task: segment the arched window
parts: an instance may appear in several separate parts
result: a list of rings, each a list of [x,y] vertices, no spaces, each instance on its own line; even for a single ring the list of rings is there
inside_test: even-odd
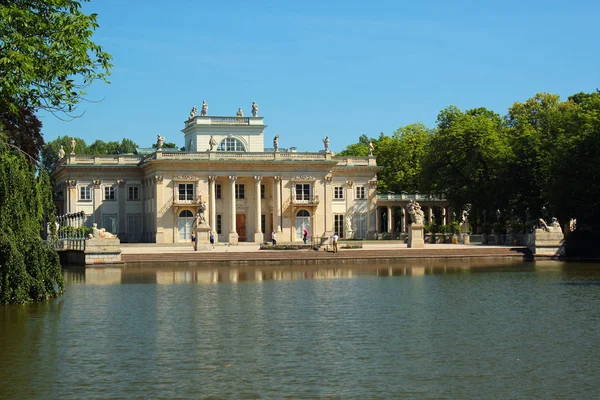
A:
[[[193,228],[194,215],[191,211],[187,210],[183,210],[179,215],[178,221],[179,235],[179,242],[191,241],[191,235]]]
[[[310,213],[306,210],[299,210],[296,215],[296,239],[301,240],[303,235],[303,230],[306,229],[312,236],[311,230],[310,217]]]
[[[226,138],[222,140],[217,148],[217,151],[244,152],[246,151],[246,150],[242,142],[239,140],[235,138]]]

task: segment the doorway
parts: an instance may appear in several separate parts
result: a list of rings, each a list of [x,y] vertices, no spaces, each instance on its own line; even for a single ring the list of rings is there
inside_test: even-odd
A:
[[[247,241],[246,232],[246,215],[244,214],[236,214],[236,225],[238,237],[238,241],[243,242]]]

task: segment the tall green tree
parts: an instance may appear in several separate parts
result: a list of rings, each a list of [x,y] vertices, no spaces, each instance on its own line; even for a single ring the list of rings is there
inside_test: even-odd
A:
[[[98,27],[96,14],[87,15],[81,9],[81,2],[72,0],[14,0],[0,2],[0,108],[17,113],[20,107],[43,108],[52,112],[63,112],[70,113],[85,96],[87,87],[96,80],[106,81],[111,69],[111,56],[92,40],[93,31]]]
[[[458,209],[468,203],[472,204],[472,217],[479,217],[480,221],[491,217],[497,209],[502,208],[506,201],[505,184],[502,178],[507,176],[504,170],[513,157],[501,119],[498,114],[484,108],[479,108],[462,112],[453,105],[439,112],[437,123],[437,130],[432,134],[423,167],[423,176],[424,188],[427,192],[444,193],[452,206]]]
[[[345,149],[340,152],[336,154],[337,156],[350,157],[363,157],[369,155],[369,142],[374,139],[370,139],[366,134],[362,134],[359,138],[358,143],[348,145]]]

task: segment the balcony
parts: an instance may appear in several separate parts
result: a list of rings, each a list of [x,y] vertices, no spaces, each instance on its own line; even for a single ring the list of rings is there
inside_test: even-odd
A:
[[[319,203],[319,197],[318,195],[315,195],[311,196],[296,196],[292,198],[292,204],[295,205],[313,206],[317,206]]]
[[[178,195],[174,200],[172,204],[180,206],[183,205],[196,205],[200,204],[201,198],[201,196],[198,196],[198,197],[194,199],[189,197],[190,196],[181,196],[181,199]]]

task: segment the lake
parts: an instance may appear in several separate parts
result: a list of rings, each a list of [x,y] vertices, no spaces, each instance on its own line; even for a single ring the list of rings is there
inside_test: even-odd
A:
[[[548,398],[593,399],[600,393],[600,264],[467,260],[356,264],[287,265],[262,267],[254,265],[231,266],[178,264],[109,268],[65,268],[66,291],[63,297],[47,303],[0,307],[0,396],[4,399],[154,398],[259,399],[362,399],[415,398],[419,399]]]

